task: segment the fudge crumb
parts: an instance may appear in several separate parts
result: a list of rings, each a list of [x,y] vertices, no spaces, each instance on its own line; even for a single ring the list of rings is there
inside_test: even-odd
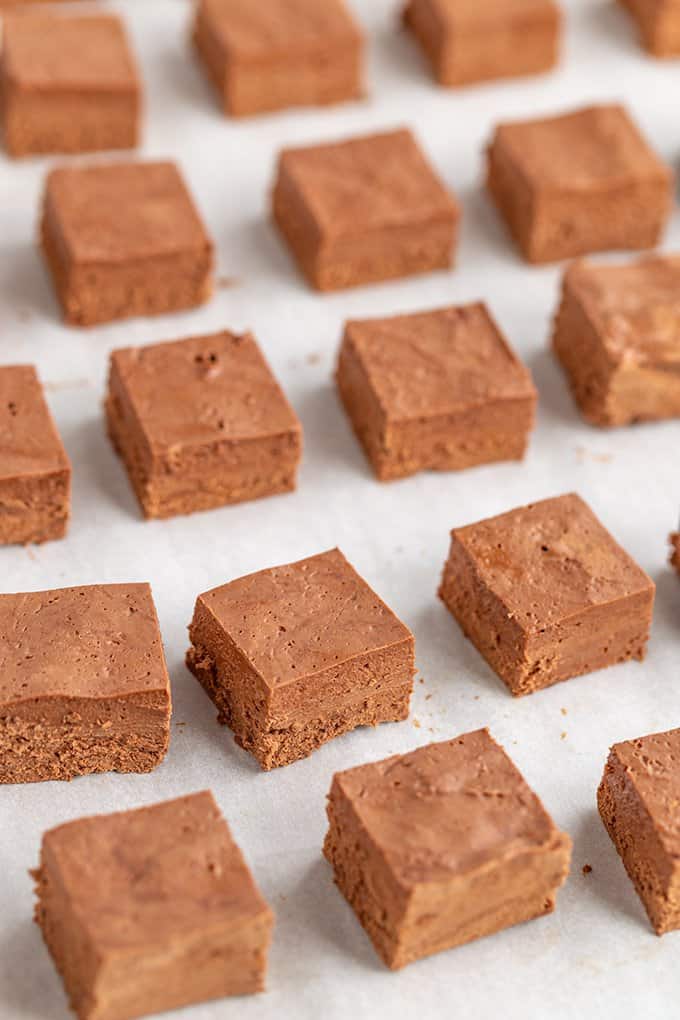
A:
[[[560,738],[561,740],[565,740],[567,737],[567,731],[562,731]]]
[[[593,869],[591,865],[589,864],[585,864],[582,868],[582,873],[584,876],[589,874],[592,873]]]
[[[308,355],[306,359],[308,365],[314,365],[319,364],[321,360],[321,355],[317,352],[313,352]]]
[[[562,715],[565,716],[568,714],[566,708],[562,707],[560,710]]]
[[[414,727],[417,728],[421,728],[421,724],[420,721],[416,718],[414,718],[413,723]]]
[[[598,463],[607,463],[613,461],[613,455],[609,454],[600,454],[592,452],[583,447],[576,447],[577,458],[581,463],[588,459]]]
[[[218,276],[216,282],[217,288],[222,290],[229,289],[238,285],[240,281],[236,278],[227,276]]]
[[[432,698],[432,694],[430,693],[425,696],[425,700],[428,701]]]

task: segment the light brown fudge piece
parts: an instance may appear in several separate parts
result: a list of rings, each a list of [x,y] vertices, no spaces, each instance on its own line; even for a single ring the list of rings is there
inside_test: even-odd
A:
[[[65,321],[72,325],[89,326],[133,316],[164,314],[202,304],[212,293],[213,247],[178,169],[170,162],[135,162],[60,167],[48,173],[42,213],[41,244]]]
[[[275,222],[309,283],[319,291],[331,291],[450,267],[453,260],[459,216],[459,207],[432,169],[410,131],[398,130],[324,145],[285,150],[280,156],[273,196],[273,213]]]
[[[554,823],[503,749],[485,729],[335,774],[328,800],[329,828],[323,851],[333,867],[336,884],[347,899],[383,961],[394,970],[421,958],[554,911],[556,892],[566,879],[570,867],[571,841]]]
[[[256,886],[250,872],[211,794],[206,791],[134,810],[79,819],[44,833],[39,869],[35,873],[37,900],[35,915],[78,1020],[124,1020],[221,997],[254,993],[263,990],[273,915]]]
[[[653,248],[659,241],[673,205],[673,172],[655,155],[622,105],[592,106],[551,118],[503,124],[496,129],[487,154],[487,188],[525,260],[534,263],[551,262],[604,250]]]
[[[575,399],[586,419],[596,426],[617,426],[680,416],[680,256],[659,256],[646,258],[624,265],[599,265],[579,261],[568,268],[563,279],[561,304],[556,318],[552,344],[555,353],[565,370]]]
[[[359,98],[362,93],[363,37],[344,0],[269,0],[265,3],[253,3],[249,0],[199,0],[193,28],[193,41],[205,69],[217,92],[225,112],[233,116],[247,116],[294,106],[322,106]]]
[[[680,3],[676,0],[617,0],[631,14],[637,27],[642,45],[655,57],[670,58],[680,56]]]
[[[159,765],[167,752],[171,710],[170,688],[158,621],[148,584],[117,584],[0,595],[0,784],[63,780],[97,772],[147,772]]]
[[[52,153],[75,153],[99,150],[133,148],[138,142],[141,107],[141,83],[121,19],[113,16],[69,16],[22,12],[5,18],[0,69],[0,96],[5,145],[11,156]]]
[[[424,470],[458,470],[485,463],[523,458],[534,421],[536,394],[529,372],[514,354],[484,305],[480,303],[415,314],[346,323],[336,376],[339,392],[352,424],[378,478],[385,480],[400,478]]]
[[[680,818],[677,807],[680,800],[680,728],[615,744],[611,749],[598,792],[598,804],[600,815],[657,934],[680,928]]]
[[[561,10],[553,0],[486,0],[482,4],[475,0],[409,0],[404,12],[405,24],[419,42],[431,65],[435,78],[441,85],[455,87],[489,80],[536,74],[552,69],[558,62],[561,31]]]
[[[251,334],[222,333],[112,352],[106,410],[109,435],[122,458],[146,518],[167,518],[294,490],[302,449],[302,430],[298,420]]]
[[[630,659],[644,659],[650,629],[656,585],[611,536],[579,496],[570,494],[535,503],[452,531],[450,551],[438,593],[466,635],[515,696],[529,694],[561,681]]]
[[[29,365],[0,366],[0,545],[35,543],[64,538],[70,517],[71,489],[71,465],[45,400],[43,390],[34,367]]]
[[[414,674],[414,639],[410,632],[336,549],[294,563],[250,574],[199,596],[189,631],[191,645],[186,657],[188,666],[219,710],[218,721],[232,728],[237,744],[253,754],[264,770],[281,766],[306,757],[325,742],[357,727],[407,718]]]

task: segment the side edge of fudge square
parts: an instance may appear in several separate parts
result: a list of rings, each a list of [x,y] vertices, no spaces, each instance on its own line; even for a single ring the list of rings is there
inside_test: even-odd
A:
[[[646,257],[624,264],[596,264],[583,260],[571,265],[563,276],[561,303],[556,317],[552,344],[554,352],[564,369],[575,400],[586,419],[592,424],[605,427],[680,417],[680,255]]]
[[[673,532],[669,537],[669,541],[671,549],[670,558],[670,563],[680,575],[680,532]]]
[[[429,164],[410,130],[402,129],[322,145],[285,150],[280,155],[273,197],[273,215],[276,224],[308,282],[317,290],[329,291],[448,268],[453,264],[460,208]]]
[[[529,694],[555,683],[631,659],[643,660],[650,631],[655,591],[654,582],[619,545],[578,495],[568,494],[523,507],[452,531],[449,557],[445,565],[439,595],[467,637],[515,696]]]
[[[71,489],[71,465],[48,407],[35,368],[31,365],[0,366],[0,432],[2,439],[0,454],[0,545],[37,543],[64,538],[70,517]]]
[[[680,728],[614,744],[610,751],[598,792],[598,806],[602,820],[654,928],[658,935],[680,928],[680,826],[677,808],[680,797]]]
[[[230,727],[239,746],[250,752],[263,769],[272,769],[308,756],[325,742],[357,727],[407,719],[414,672],[414,638],[409,630],[367,585],[337,548],[288,565],[271,568],[238,579],[199,596],[189,630],[191,646],[187,654],[187,664],[219,711],[218,721]]]
[[[559,830],[501,746],[484,729],[335,774],[326,806],[330,823],[323,850],[332,867],[336,884],[353,909],[381,958],[393,970],[428,955],[445,950],[554,911],[557,891],[569,873],[572,840]]]
[[[227,996],[251,994],[263,990],[273,915],[254,882],[253,877],[211,793],[206,791],[132,810],[78,819],[47,831],[43,836],[39,867],[34,873],[37,901],[34,914],[78,1020],[125,1020]]]
[[[658,245],[672,208],[674,186],[672,170],[653,151],[625,109],[619,105],[592,106],[549,118],[501,124],[495,131],[487,153],[487,188],[523,257],[531,263],[552,262],[600,251],[648,249]]]
[[[111,356],[106,413],[109,434],[124,463],[144,515],[148,518],[165,518],[292,491],[296,486],[297,472],[302,453],[302,430],[299,422],[252,334],[221,333],[114,351]]]
[[[116,16],[22,11],[3,17],[3,39],[0,67],[3,97],[2,118],[5,147],[11,156],[57,153],[76,153],[100,150],[133,148],[138,142],[142,90],[138,72],[122,20]]]
[[[95,772],[148,772],[160,764],[168,748],[171,707],[170,687],[157,617],[149,584],[114,584],[0,595],[0,783],[19,783],[69,779]]]
[[[203,304],[212,294],[213,246],[178,168],[171,162],[114,163],[59,167],[47,174],[41,222],[41,246],[66,323],[86,327],[128,317],[164,314]]]
[[[354,430],[379,480],[401,478],[423,470],[459,470],[485,463],[523,458],[534,422],[536,394],[530,374],[509,345],[482,302],[421,313],[346,323],[336,374],[339,393]]]
[[[451,87],[462,86],[497,79],[538,74],[552,69],[558,63],[562,21],[560,8],[551,0],[509,0],[491,5],[473,5],[455,0],[408,0],[404,13],[404,22],[424,51],[438,84]]]
[[[298,106],[324,106],[360,98],[362,94],[363,36],[344,0],[269,0],[264,4],[253,4],[245,0],[199,0],[192,32],[193,45],[227,115],[242,117]]]
[[[654,3],[647,0],[618,0],[622,7],[627,10],[632,17],[638,30],[642,46],[655,57],[670,58],[680,56],[680,11],[675,0],[658,0]]]

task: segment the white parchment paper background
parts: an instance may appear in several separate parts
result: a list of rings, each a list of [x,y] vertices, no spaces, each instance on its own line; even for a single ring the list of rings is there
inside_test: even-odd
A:
[[[42,831],[81,814],[129,808],[207,787],[212,788],[278,918],[267,993],[257,998],[201,1005],[182,1013],[192,1020],[306,1018],[557,1018],[674,1015],[678,1010],[680,934],[656,939],[596,815],[595,791],[610,743],[680,724],[680,582],[666,567],[666,536],[678,517],[680,422],[602,433],[581,423],[546,345],[559,276],[558,268],[530,269],[517,259],[480,187],[483,146],[496,120],[559,111],[591,101],[624,99],[657,149],[674,165],[680,153],[680,63],[655,63],[638,51],[626,16],[600,0],[563,0],[570,16],[563,69],[550,77],[448,93],[434,88],[412,43],[396,28],[399,4],[390,0],[352,0],[370,35],[369,100],[327,111],[304,111],[239,122],[223,120],[186,44],[189,5],[182,0],[124,0],[108,5],[126,15],[147,85],[148,113],[142,156],[180,162],[216,242],[222,285],[209,305],[191,313],[82,331],[63,327],[33,240],[46,159],[13,163],[0,156],[0,363],[36,362],[74,466],[74,516],[69,539],[36,549],[0,549],[0,591],[16,591],[98,582],[151,581],[157,604],[172,678],[175,708],[170,755],[150,776],[98,776],[73,782],[0,788],[0,1016],[3,1020],[64,1019],[68,1016],[59,980],[31,920],[32,892],[26,869],[36,864]],[[325,826],[324,801],[333,771],[488,724],[575,843],[573,872],[553,916],[388,974],[334,886],[320,852]],[[287,769],[263,775],[216,722],[214,709],[182,664],[195,594],[242,574],[337,545],[416,633],[419,676],[409,722],[351,733]],[[659,584],[649,659],[580,679],[514,702],[434,597],[451,527],[567,490],[577,490]],[[161,523],[142,523],[125,476],[104,435],[101,405],[108,351],[117,346],[175,338],[224,327],[253,329],[303,421],[307,449],[297,494]],[[483,297],[533,372],[541,393],[538,427],[526,462],[382,485],[372,478],[333,393],[332,368],[344,318],[424,309]],[[462,200],[464,218],[457,270],[326,297],[305,288],[268,222],[268,194],[276,153],[283,144],[308,143],[404,124],[414,127],[443,178]],[[666,246],[680,248],[680,219],[675,213]]]

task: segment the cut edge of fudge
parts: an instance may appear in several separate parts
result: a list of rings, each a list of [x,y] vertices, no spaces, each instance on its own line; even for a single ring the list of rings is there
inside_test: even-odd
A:
[[[674,567],[676,571],[680,574],[680,532],[672,532],[669,537],[669,542],[671,547],[671,551],[669,559],[670,564]]]
[[[379,956],[390,969],[397,970],[418,959],[457,946],[552,912],[557,892],[569,873],[572,840],[558,828],[503,748],[483,729],[443,742],[426,745],[408,753],[335,773],[326,805],[329,824],[323,852],[333,869],[335,883],[354,911]],[[408,836],[401,849],[408,857],[407,865],[397,866],[387,829],[380,833],[376,809],[372,817],[373,827],[367,826],[355,803],[357,797],[364,812],[372,810],[371,785],[375,785],[377,799],[395,774],[394,789],[381,803],[388,806],[395,797],[405,797],[409,782],[416,784],[415,797],[419,800],[432,796],[445,806],[446,794],[457,794],[461,785],[457,770],[451,787],[443,776],[441,791],[420,764],[423,758],[467,743],[483,745],[482,750],[500,756],[525,804],[529,803],[545,830],[544,838],[520,848],[511,840],[509,846],[485,859],[454,867],[450,864],[456,850],[444,825],[438,855],[435,833],[430,829],[420,851],[416,843],[418,815],[411,821],[406,804],[396,806]],[[499,887],[519,881],[523,891],[505,903],[499,895]],[[470,804],[483,802],[487,794],[470,790]],[[479,901],[488,900],[493,909],[480,916]],[[360,777],[360,792],[351,791],[353,777]]]
[[[680,928],[680,869],[678,865],[679,844],[677,822],[671,830],[670,821],[675,816],[677,800],[665,781],[669,768],[680,772],[680,730],[676,729],[614,744],[611,748],[597,793],[598,810],[604,825],[657,935]],[[658,816],[653,813],[644,790],[640,788],[636,765],[657,788],[660,801]]]
[[[680,14],[675,4],[662,1],[652,6],[645,0],[618,0],[619,4],[632,16],[642,46],[653,56],[660,58],[672,58],[680,55]]]

